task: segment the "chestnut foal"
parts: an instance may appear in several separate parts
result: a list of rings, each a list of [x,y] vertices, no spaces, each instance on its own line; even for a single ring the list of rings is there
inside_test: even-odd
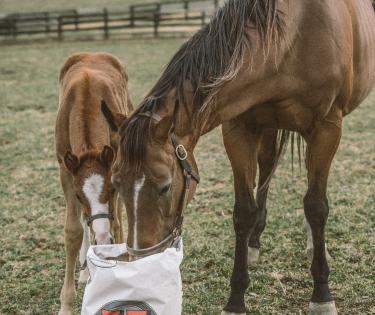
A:
[[[94,235],[95,243],[100,244],[119,243],[123,242],[123,236],[121,214],[121,205],[111,184],[111,168],[118,145],[117,136],[108,126],[100,110],[103,101],[114,110],[123,118],[133,110],[128,92],[126,71],[117,58],[109,54],[101,53],[94,54],[88,53],[78,53],[70,57],[65,63],[61,70],[60,77],[60,90],[59,109],[56,122],[55,137],[57,158],[60,166],[60,178],[66,201],[65,239],[66,261],[66,267],[64,283],[61,293],[61,308],[59,314],[64,315],[72,314],[72,306],[75,296],[75,288],[74,275],[77,256],[80,249],[80,261],[82,268],[79,280],[80,284],[86,282],[88,274],[85,264],[85,258],[90,242],[90,229]]]

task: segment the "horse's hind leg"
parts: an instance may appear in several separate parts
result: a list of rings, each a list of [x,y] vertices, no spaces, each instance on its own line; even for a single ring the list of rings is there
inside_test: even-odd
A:
[[[269,188],[269,184],[272,174],[275,170],[277,161],[276,160],[276,149],[278,130],[271,129],[267,129],[262,132],[260,143],[257,154],[259,169],[259,178],[258,182],[256,200],[259,211],[259,215],[257,223],[250,237],[249,246],[248,261],[249,265],[253,265],[259,260],[260,238],[265,228],[267,212],[266,205],[267,196]]]
[[[311,134],[307,136],[308,145],[307,150],[306,162],[308,173],[308,190],[304,200],[305,215],[308,223],[311,228],[313,245],[314,248],[311,269],[312,276],[314,281],[314,288],[310,305],[310,315],[332,315],[337,314],[335,304],[330,292],[328,284],[329,270],[326,256],[325,235],[325,227],[329,212],[328,201],[326,196],[328,176],[332,160],[337,150],[341,136],[341,118],[339,115],[331,121],[325,121],[318,123],[316,127]]]
[[[60,169],[60,173],[61,183],[64,191],[66,202],[66,216],[64,229],[66,260],[66,266],[64,282],[60,297],[61,305],[59,315],[72,315],[72,307],[76,293],[75,284],[75,267],[78,254],[82,243],[83,229],[80,220],[80,212],[73,188],[71,177],[64,169]]]
[[[253,193],[257,165],[256,152],[256,136],[249,131],[244,124],[239,121],[234,121],[223,125],[224,144],[233,169],[235,190],[235,203],[233,217],[234,226],[236,238],[235,243],[235,254],[234,267],[231,279],[231,291],[229,300],[222,314],[224,315],[233,314],[245,314],[246,310],[244,299],[245,292],[249,284],[248,263],[247,259],[248,253],[248,246],[250,235],[256,224],[259,213]]]

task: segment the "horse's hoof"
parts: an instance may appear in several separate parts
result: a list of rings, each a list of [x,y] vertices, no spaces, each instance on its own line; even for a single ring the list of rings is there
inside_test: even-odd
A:
[[[249,247],[248,250],[248,265],[251,266],[255,266],[257,263],[259,259],[259,249],[257,248]]]
[[[308,259],[309,262],[312,263],[313,257],[313,248],[307,248],[306,251],[306,255]],[[326,248],[326,257],[327,261],[332,261],[332,258],[329,253],[327,247]]]
[[[246,313],[238,313],[228,312],[223,310],[221,314],[222,315],[246,315]]]
[[[337,311],[336,309],[335,302],[333,301],[329,302],[319,303],[310,302],[309,309],[309,315],[337,315]]]
[[[85,269],[80,271],[79,279],[78,280],[78,284],[81,286],[86,285],[87,282],[89,278],[89,272],[87,266]]]
[[[73,315],[73,312],[70,310],[65,309],[61,309],[58,314],[59,315]]]

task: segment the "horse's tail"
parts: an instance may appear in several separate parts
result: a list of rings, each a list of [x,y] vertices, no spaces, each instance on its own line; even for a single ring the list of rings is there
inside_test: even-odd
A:
[[[302,166],[302,155],[305,149],[304,146],[304,142],[303,138],[299,133],[286,130],[279,130],[277,134],[277,138],[275,142],[274,158],[273,163],[273,167],[268,177],[264,183],[258,189],[258,191],[262,192],[266,191],[269,187],[271,179],[273,176],[281,159],[284,155],[286,153],[286,149],[290,141],[291,145],[292,171],[294,173],[294,165],[295,145],[297,146],[297,150],[299,169],[301,173]]]

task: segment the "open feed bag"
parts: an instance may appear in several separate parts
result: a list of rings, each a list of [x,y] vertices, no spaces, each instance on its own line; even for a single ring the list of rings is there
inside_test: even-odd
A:
[[[126,254],[127,250],[126,244],[119,244],[91,246],[87,254],[87,264],[90,276],[85,289],[82,306],[81,315],[181,315],[182,309],[182,285],[180,267],[183,257],[183,247],[182,240],[179,240],[175,246],[167,249],[163,252],[130,262],[119,261],[114,258]]]

